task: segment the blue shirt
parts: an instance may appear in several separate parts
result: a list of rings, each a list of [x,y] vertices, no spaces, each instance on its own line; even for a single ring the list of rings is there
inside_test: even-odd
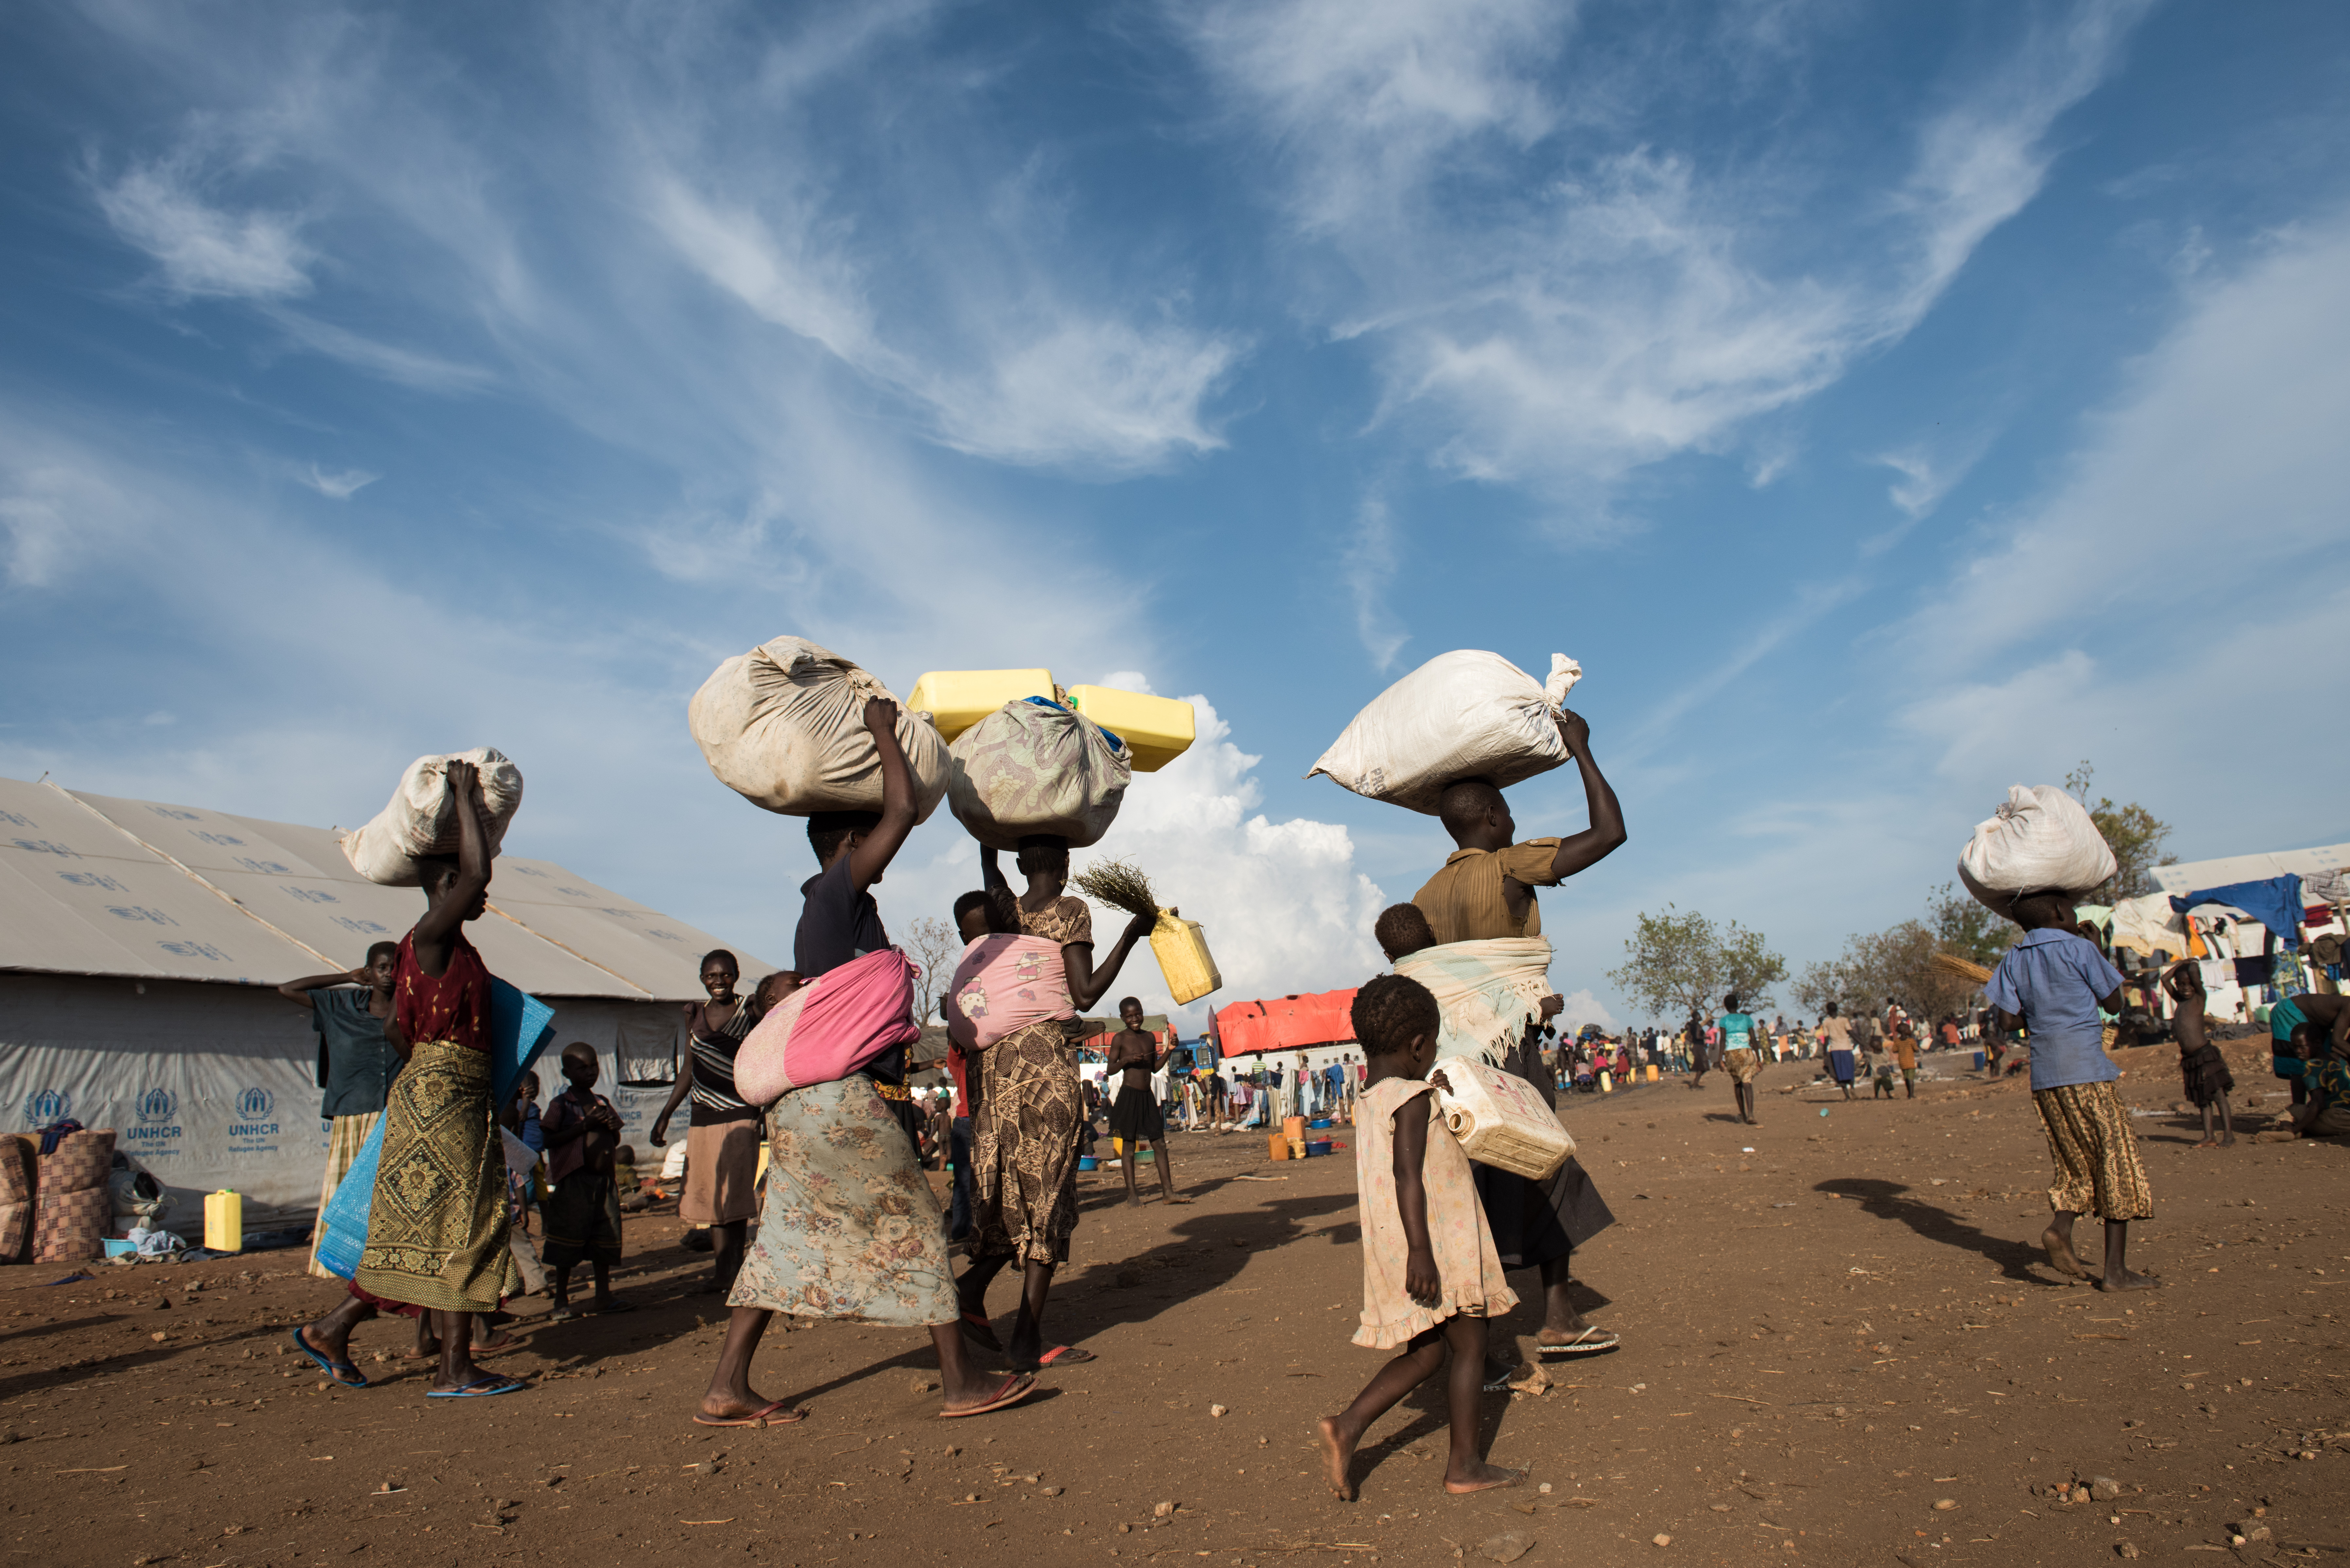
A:
[[[1724,1014],[1718,1020],[1724,1050],[1757,1049],[1754,1021],[1750,1015],[1742,1012]]]
[[[2022,1016],[2029,1034],[2032,1090],[2116,1080],[2120,1072],[2103,1048],[2098,1001],[2123,984],[2123,977],[2091,942],[2074,932],[2044,928],[2025,933],[2001,961],[1985,990],[1991,1005]]]

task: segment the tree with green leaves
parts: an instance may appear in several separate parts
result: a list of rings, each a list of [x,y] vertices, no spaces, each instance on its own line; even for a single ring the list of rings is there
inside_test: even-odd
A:
[[[1762,935],[1731,921],[1722,928],[1698,911],[1679,912],[1669,903],[1666,912],[1653,917],[1640,912],[1634,934],[1626,941],[1627,961],[1607,977],[1636,1007],[1651,1016],[1679,1018],[1691,1012],[1711,1018],[1722,994],[1735,992],[1750,1013],[1770,1005],[1769,988],[1788,977],[1784,958],[1769,949]]]
[[[2065,777],[2064,787],[2085,809],[2115,857],[2117,867],[2116,876],[2079,898],[2080,902],[2106,905],[2158,891],[2150,871],[2156,866],[2175,864],[2178,857],[2161,852],[2171,828],[2137,803],[2117,805],[2107,796],[2090,802],[2090,789],[2095,769],[2085,758]]]

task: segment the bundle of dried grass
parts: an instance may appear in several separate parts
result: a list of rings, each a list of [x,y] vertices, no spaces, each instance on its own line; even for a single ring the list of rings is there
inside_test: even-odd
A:
[[[1159,910],[1148,877],[1129,862],[1118,859],[1097,861],[1070,879],[1076,890],[1089,898],[1135,915],[1156,916]]]
[[[1987,982],[1994,972],[1990,969],[1952,953],[1937,950],[1929,961],[1936,968],[1980,984]]]

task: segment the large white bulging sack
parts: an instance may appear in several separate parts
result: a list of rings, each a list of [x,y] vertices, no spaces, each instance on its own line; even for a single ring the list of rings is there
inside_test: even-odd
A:
[[[689,728],[718,780],[767,811],[803,816],[828,811],[879,811],[883,802],[879,755],[863,718],[868,698],[894,696],[865,670],[806,639],[785,635],[722,663],[690,701]],[[928,818],[946,791],[948,752],[929,717],[901,707],[895,729],[916,784],[918,820]]]
[[[1463,778],[1482,777],[1504,787],[1557,767],[1570,756],[1556,729],[1555,714],[1582,672],[1575,661],[1555,652],[1548,681],[1540,682],[1495,653],[1460,649],[1438,656],[1398,681],[1361,711],[1305,776],[1324,774],[1357,794],[1434,815],[1443,788]]]
[[[2053,785],[2027,786],[2017,784],[1993,815],[1978,826],[1959,857],[1958,872],[1968,891],[1989,907],[2004,914],[2018,894],[2057,889],[2075,895],[2091,890],[2116,874],[2116,860],[2084,806],[2064,789]]]
[[[983,845],[1015,851],[1023,836],[1049,835],[1066,839],[1073,848],[1098,843],[1115,818],[1132,774],[1127,747],[1089,722],[1058,704],[1029,700],[1008,703],[962,732],[951,745],[951,811]]]
[[[488,853],[494,857],[523,795],[523,778],[511,760],[493,748],[482,747],[457,753],[420,757],[408,767],[387,806],[361,829],[343,836],[340,843],[350,864],[368,880],[382,885],[413,887],[421,882],[417,859],[427,855],[454,856],[461,843],[455,795],[446,778],[446,765],[454,760],[473,763],[478,773],[473,801],[484,815]]]

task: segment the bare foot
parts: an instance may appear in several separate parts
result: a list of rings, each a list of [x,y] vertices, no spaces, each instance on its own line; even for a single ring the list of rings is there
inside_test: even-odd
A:
[[[1316,1423],[1326,1465],[1327,1482],[1334,1495],[1341,1501],[1355,1501],[1356,1493],[1348,1476],[1356,1444],[1343,1436],[1335,1417],[1324,1417]]]
[[[2059,1272],[2072,1278],[2087,1278],[2073,1250],[2070,1236],[2053,1225],[2043,1233],[2042,1243],[2051,1264]]]
[[[2160,1288],[2161,1282],[2158,1277],[2125,1270],[2117,1280],[2111,1275],[2102,1276],[2095,1282],[2098,1289],[2107,1292],[2146,1290]]]
[[[1444,1484],[1447,1493],[1460,1495],[1514,1486],[1525,1480],[1526,1471],[1498,1467],[1481,1461],[1472,1461],[1469,1466],[1457,1469],[1448,1469]]]
[[[2220,1143],[2214,1138],[2208,1137],[2189,1147],[2193,1149],[2213,1148],[2220,1147]]]
[[[2236,1139],[2230,1132],[2221,1139],[2218,1147],[2227,1147],[2234,1146]]]
[[[1163,1197],[1163,1202],[1167,1204],[1179,1205],[1188,1205],[1193,1202],[1191,1198],[1170,1194]]]

